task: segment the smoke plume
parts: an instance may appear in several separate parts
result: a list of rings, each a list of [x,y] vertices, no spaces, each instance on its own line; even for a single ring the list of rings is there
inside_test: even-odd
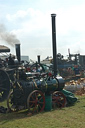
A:
[[[6,30],[5,26],[2,24],[0,24],[0,38],[5,41],[12,46],[13,46],[17,43],[18,45],[20,42],[17,38],[15,34],[8,32]]]

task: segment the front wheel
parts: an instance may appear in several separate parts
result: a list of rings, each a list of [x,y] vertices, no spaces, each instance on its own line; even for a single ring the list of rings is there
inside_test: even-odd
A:
[[[27,105],[29,112],[33,113],[37,112],[35,113],[42,112],[44,110],[45,106],[45,96],[44,95],[41,91],[35,90],[29,94],[27,101]]]

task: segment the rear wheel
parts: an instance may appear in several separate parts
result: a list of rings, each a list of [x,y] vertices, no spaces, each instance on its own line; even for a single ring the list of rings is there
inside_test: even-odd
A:
[[[65,107],[66,103],[66,97],[65,96],[62,92],[56,91],[52,94],[52,104],[53,108],[57,108],[55,107],[60,108]]]
[[[13,91],[11,91],[8,96],[7,101],[7,102],[8,111],[15,111],[13,112],[18,111],[18,107],[17,109],[16,105],[13,104]]]

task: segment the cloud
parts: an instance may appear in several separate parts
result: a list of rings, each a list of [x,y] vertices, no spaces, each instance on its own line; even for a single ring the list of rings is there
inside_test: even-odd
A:
[[[81,51],[84,51],[81,45],[85,40],[85,36],[84,38],[85,32],[85,20],[84,16],[85,8],[85,4],[81,5],[72,6],[65,8],[62,5],[62,8],[57,8],[57,6],[56,5],[56,9],[48,9],[48,10],[43,12],[43,11],[37,9],[29,8],[26,10],[20,10],[16,12],[17,13],[11,15],[9,12],[6,17],[9,23],[13,25],[13,29],[10,31],[13,33],[18,36],[18,37],[22,43],[21,47],[22,46],[23,47],[22,54],[28,53],[25,51],[28,51],[30,57],[30,54],[34,59],[33,54],[35,57],[35,54],[43,54],[44,57],[48,55],[48,53],[50,54],[48,50],[51,49],[51,45],[52,39],[51,41],[52,36],[51,23],[51,15],[52,13],[56,13],[57,14],[56,19],[56,33],[57,43],[58,49],[57,47],[59,54],[60,52],[65,55],[66,55],[68,51],[68,48],[70,48],[72,52],[76,52],[79,51],[83,53],[85,53]],[[28,50],[23,50],[25,49],[30,49]],[[35,51],[40,51],[38,52],[33,52]],[[30,51],[35,50],[32,52]],[[35,49],[32,48],[36,47],[35,48]],[[47,43],[47,47],[46,45]],[[45,51],[43,50],[45,49]],[[44,51],[44,54],[43,52]]]
[[[85,22],[84,14],[85,10],[85,4],[83,5],[73,6],[69,8],[62,8],[58,9],[57,15],[57,19],[56,23],[57,21],[56,27],[57,25],[56,29],[57,27],[56,31],[57,29],[58,34],[66,35],[67,34],[68,36],[69,31],[75,30],[73,31],[79,31],[83,32],[84,31],[85,33],[85,24],[84,26]]]
[[[22,10],[17,11],[15,14],[11,15],[12,14],[7,14],[6,17],[9,21],[16,21],[24,18],[27,17],[27,16],[31,11],[32,13],[32,9],[30,9],[26,11]]]
[[[68,34],[69,31],[73,29],[73,30],[80,31],[85,31],[85,24],[84,26],[85,20],[84,15],[85,9],[85,5],[79,5],[81,6],[77,5],[79,6],[73,6],[69,8],[62,8],[56,9],[52,9],[44,13],[42,11],[31,8],[29,8],[26,10],[20,10],[15,13],[16,14],[10,15],[12,14],[7,14],[7,16],[6,16],[9,22],[10,21],[16,23],[20,25],[21,25],[22,28],[24,32],[25,32],[25,31],[30,33],[31,32],[32,32],[36,30],[43,29],[41,30],[48,29],[48,33],[50,29],[50,33],[51,31],[51,21],[50,14],[54,12],[57,13],[56,20],[56,29],[57,33],[61,35],[61,34],[64,35]]]
[[[50,26],[51,26],[49,21],[51,21],[50,18],[50,14],[47,13],[45,14],[38,10],[35,10],[31,8],[27,9],[26,11],[20,10],[13,15],[7,14],[6,18],[7,18],[8,21],[12,23],[13,21],[15,25],[15,23],[16,23],[20,25],[20,27],[17,31],[17,29],[13,31],[20,32],[20,31],[22,32],[23,30],[23,33],[28,33],[28,34],[32,33],[31,34],[36,32],[37,35],[35,36],[42,35],[41,33],[43,33],[45,35],[47,32],[46,28],[47,29],[49,30]],[[37,33],[38,31],[38,35]]]

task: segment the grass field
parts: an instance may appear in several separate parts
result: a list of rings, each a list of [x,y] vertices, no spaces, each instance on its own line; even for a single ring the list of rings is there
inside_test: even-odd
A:
[[[74,106],[66,107],[62,109],[58,109],[47,112],[43,112],[32,116],[28,116],[28,112],[26,111],[12,113],[2,114],[0,112],[0,128],[85,128],[85,96],[78,96],[78,100],[75,104]],[[6,102],[2,102],[4,103],[0,103],[0,107],[1,105],[5,106]]]

